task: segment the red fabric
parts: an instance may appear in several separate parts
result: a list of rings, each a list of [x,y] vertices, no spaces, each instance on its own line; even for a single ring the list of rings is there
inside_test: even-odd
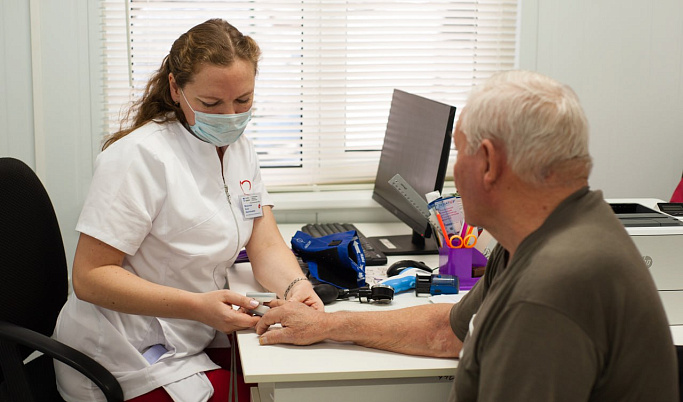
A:
[[[672,195],[670,202],[683,202],[683,178],[682,178]]]
[[[214,395],[208,400],[211,402],[229,402],[229,390],[231,377],[230,366],[230,348],[214,348],[205,350],[208,356],[217,364],[223,368],[205,372],[207,377],[214,387]],[[236,391],[240,401],[250,401],[250,395],[249,390],[252,385],[245,384],[241,368],[239,353],[238,352],[236,357],[237,365],[237,370],[236,374],[237,384],[237,390],[233,390],[233,398],[237,399],[234,395]],[[150,392],[129,400],[129,402],[174,402],[169,394],[162,388],[158,388]]]

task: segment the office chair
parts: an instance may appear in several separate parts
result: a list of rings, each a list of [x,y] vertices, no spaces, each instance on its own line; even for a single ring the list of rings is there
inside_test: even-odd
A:
[[[671,197],[670,202],[674,203],[675,202],[683,202],[683,175],[679,183],[675,189]]]
[[[64,248],[56,215],[49,197],[39,178],[27,165],[17,159],[0,157],[0,401],[62,401],[56,387],[53,359],[66,363],[88,377],[102,390],[108,401],[123,401],[123,392],[115,377],[97,362],[80,352],[51,338],[57,317],[67,298],[68,286],[67,267]],[[23,361],[34,351],[42,352],[41,356]]]

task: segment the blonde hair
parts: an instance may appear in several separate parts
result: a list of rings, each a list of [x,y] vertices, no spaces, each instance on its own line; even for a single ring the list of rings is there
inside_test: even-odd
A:
[[[511,169],[524,181],[541,184],[552,173],[569,173],[577,178],[587,178],[592,167],[592,161],[588,148],[588,123],[577,96],[571,88],[543,75],[527,71],[509,71],[495,75],[473,91],[460,117],[459,126],[468,141],[465,152],[474,153],[486,138],[503,145]]]
[[[174,42],[168,55],[164,58],[160,67],[154,74],[148,83],[142,97],[129,108],[117,132],[107,137],[103,144],[103,149],[152,120],[163,122],[176,120],[186,124],[185,118],[179,106],[172,100],[168,75],[172,73],[176,82],[180,88],[191,82],[202,64],[210,64],[220,66],[230,66],[237,58],[253,63],[255,74],[258,69],[258,63],[261,53],[259,46],[251,37],[245,35],[223,19],[211,19],[192,28],[181,36]]]

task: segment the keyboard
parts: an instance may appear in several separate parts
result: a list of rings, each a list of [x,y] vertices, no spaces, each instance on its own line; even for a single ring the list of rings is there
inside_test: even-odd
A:
[[[336,233],[346,232],[351,230],[355,230],[357,234],[365,256],[366,264],[367,266],[383,265],[387,264],[387,259],[386,255],[376,248],[367,237],[364,236],[353,224],[347,223],[317,223],[304,225],[301,229],[301,231],[315,237],[320,237]]]

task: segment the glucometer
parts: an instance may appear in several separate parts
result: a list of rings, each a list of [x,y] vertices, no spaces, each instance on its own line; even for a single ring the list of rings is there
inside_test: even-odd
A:
[[[277,295],[275,293],[261,292],[247,292],[245,296],[252,298],[256,300],[261,304],[257,307],[248,311],[249,313],[254,315],[263,316],[270,308],[262,303],[273,301],[271,300],[277,299]]]

